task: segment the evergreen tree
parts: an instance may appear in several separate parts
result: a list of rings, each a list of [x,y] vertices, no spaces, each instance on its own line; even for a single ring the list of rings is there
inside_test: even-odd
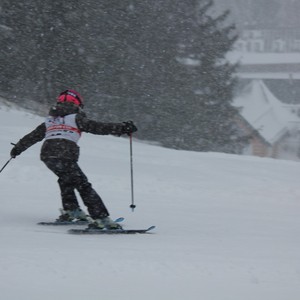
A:
[[[9,79],[9,85],[5,84],[1,77],[1,88],[19,95],[45,103],[52,102],[57,93],[63,89],[72,87],[79,90],[87,100],[89,111],[94,117],[112,121],[134,119],[139,127],[139,138],[157,141],[168,147],[194,150],[235,151],[235,143],[232,139],[235,135],[232,121],[235,113],[230,104],[234,82],[232,75],[235,68],[224,61],[224,56],[230,49],[235,39],[233,26],[223,25],[228,13],[212,18],[208,13],[213,6],[213,2],[204,0],[159,0],[153,1],[123,0],[49,1],[29,0],[25,2],[3,0],[1,15],[4,24],[12,29],[12,36],[6,38],[6,48],[14,50],[5,54],[8,62],[4,64],[4,73]]]
[[[228,11],[216,18],[210,17],[208,13],[213,5],[212,1],[198,1],[190,0],[186,1],[164,0],[151,5],[137,2],[134,4],[136,21],[143,20],[143,26],[136,30],[137,35],[134,47],[148,59],[143,63],[150,76],[148,80],[140,83],[148,97],[138,104],[143,112],[141,122],[143,133],[142,137],[151,140],[159,140],[164,146],[182,149],[225,151],[236,151],[235,132],[233,119],[236,113],[231,104],[233,87],[235,82],[233,78],[234,67],[225,62],[224,58],[236,39],[233,26],[224,26],[223,24],[227,17]]]

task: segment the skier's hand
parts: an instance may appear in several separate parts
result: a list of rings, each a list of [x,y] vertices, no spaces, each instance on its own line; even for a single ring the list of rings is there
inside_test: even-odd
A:
[[[137,131],[138,130],[137,128],[132,121],[125,121],[127,122],[123,122],[122,133],[125,134],[129,134]]]
[[[16,147],[13,147],[10,153],[10,155],[13,159],[14,158],[22,153],[22,151],[19,147],[15,146]]]

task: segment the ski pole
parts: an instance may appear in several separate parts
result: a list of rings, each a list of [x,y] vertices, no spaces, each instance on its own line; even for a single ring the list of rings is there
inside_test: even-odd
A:
[[[1,173],[4,169],[14,157],[11,157],[4,165],[1,169],[0,172]],[[15,143],[11,143],[11,145],[15,146],[16,144]]]
[[[0,172],[0,174],[9,163],[13,158],[12,156],[4,165],[1,169]]]
[[[131,178],[131,203],[130,208],[131,208],[133,212],[136,206],[134,203],[134,190],[133,173],[133,155],[132,138],[132,133],[129,134],[130,140],[130,162]]]

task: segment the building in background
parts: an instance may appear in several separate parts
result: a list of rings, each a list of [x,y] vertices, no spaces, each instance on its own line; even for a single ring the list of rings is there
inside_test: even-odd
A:
[[[239,109],[239,116],[237,123],[242,132],[251,137],[249,144],[245,150],[245,154],[284,159],[299,160],[300,144],[300,53],[267,53],[233,52],[228,55],[229,62],[234,63],[240,63],[236,73],[239,83],[233,101],[233,105]]]
[[[266,53],[300,53],[300,28],[286,28],[270,29],[256,28],[255,25],[252,29],[249,25],[249,28],[245,28],[240,31],[239,38],[235,44],[235,50],[240,52],[259,53],[265,52]]]
[[[237,123],[243,134],[251,137],[248,145],[245,149],[244,154],[253,155],[264,157],[269,157],[285,159],[298,160],[298,155],[300,147],[300,105],[291,105],[285,104],[275,97],[262,80],[254,79],[247,84],[234,99],[233,104],[239,111],[239,115]]]

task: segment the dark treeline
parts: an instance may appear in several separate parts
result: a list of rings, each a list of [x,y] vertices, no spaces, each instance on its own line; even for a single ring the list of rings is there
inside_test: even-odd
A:
[[[148,0],[144,1],[132,0],[74,0],[70,1],[44,0],[2,0],[0,25],[1,57],[0,92],[11,100],[23,102],[29,100],[49,105],[53,103],[58,93],[67,88],[77,89],[84,96],[87,112],[98,120],[109,121],[135,120],[139,129],[138,138],[158,142],[167,147],[200,151],[214,151],[239,152],[239,144],[233,122],[236,112],[230,105],[235,83],[233,76],[235,67],[225,62],[224,57],[231,48],[236,38],[234,25],[225,25],[228,15],[228,11],[216,17],[210,17],[209,11],[214,5],[212,1],[196,0]]]

